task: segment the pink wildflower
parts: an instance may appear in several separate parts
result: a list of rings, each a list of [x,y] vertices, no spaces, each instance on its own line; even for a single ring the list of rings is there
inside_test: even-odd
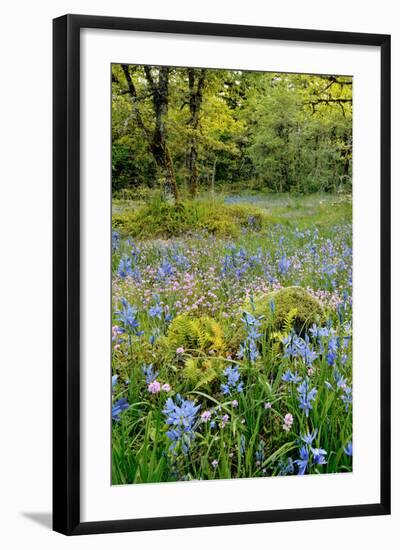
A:
[[[206,422],[210,420],[211,416],[211,412],[209,411],[204,411],[201,415],[201,420],[204,422]]]
[[[229,420],[229,415],[225,414],[226,415],[223,415],[221,423],[221,427],[224,428],[226,424]]]
[[[149,393],[154,394],[159,393],[161,389],[161,384],[156,380],[155,380],[148,385],[148,389]]]
[[[284,422],[283,427],[282,425],[283,430],[288,432],[291,428],[293,423],[293,418],[292,414],[288,413],[287,413],[284,418]]]

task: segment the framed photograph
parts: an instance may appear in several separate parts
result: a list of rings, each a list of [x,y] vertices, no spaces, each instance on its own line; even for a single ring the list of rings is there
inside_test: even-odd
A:
[[[390,514],[390,36],[385,35],[74,15],[54,19],[54,484],[54,530],[68,535]]]

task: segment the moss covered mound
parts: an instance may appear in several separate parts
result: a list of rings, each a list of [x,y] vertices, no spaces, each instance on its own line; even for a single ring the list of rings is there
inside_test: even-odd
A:
[[[130,207],[123,209],[120,204],[120,211],[114,212],[112,219],[113,229],[117,230],[123,236],[129,236],[135,238],[171,237],[185,235],[195,232],[205,232],[220,237],[236,238],[244,229],[260,232],[268,225],[270,220],[264,211],[252,205],[245,204],[229,205],[220,200],[203,199],[182,201],[171,204],[155,198],[148,204],[134,208]]]
[[[324,316],[324,309],[321,303],[304,289],[296,286],[281,289],[261,296],[255,300],[255,312],[257,316],[263,315],[263,323],[272,325],[275,330],[283,330],[286,321],[290,316],[292,319],[292,328],[299,334],[303,333],[308,327],[314,323],[319,323]]]

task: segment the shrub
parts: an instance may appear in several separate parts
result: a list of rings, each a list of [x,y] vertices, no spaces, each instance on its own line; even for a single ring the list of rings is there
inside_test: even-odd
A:
[[[247,205],[233,205],[225,204],[221,201],[200,199],[196,200],[185,200],[174,203],[165,202],[159,197],[155,197],[148,204],[114,213],[113,218],[113,228],[118,230],[124,236],[137,237],[141,238],[170,237],[185,235],[189,233],[205,231],[216,236],[229,238],[237,237],[241,230],[248,229],[259,231],[266,227],[269,219],[265,213],[256,207]]]

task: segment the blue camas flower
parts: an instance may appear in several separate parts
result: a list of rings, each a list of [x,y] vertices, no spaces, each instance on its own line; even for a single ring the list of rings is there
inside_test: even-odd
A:
[[[315,399],[317,394],[317,388],[309,388],[309,381],[306,377],[303,382],[298,386],[297,390],[299,394],[298,401],[299,399],[299,406],[304,412],[307,418],[312,407],[312,403]]]
[[[120,241],[119,233],[116,231],[112,231],[112,249],[114,253],[117,249],[118,249]]]
[[[344,447],[344,451],[347,456],[352,457],[353,455],[353,448],[352,441],[349,441]]]
[[[301,436],[301,440],[306,443],[306,444],[311,445],[315,438],[318,432],[318,431],[316,428],[312,433],[308,432],[305,435]]]
[[[173,266],[167,261],[169,260],[164,259],[164,260],[161,264],[158,270],[158,275],[159,279],[164,279],[168,278],[173,274],[174,270]]]
[[[317,465],[322,465],[327,464],[326,458],[325,458],[327,453],[324,449],[318,448],[311,448],[311,450],[313,457],[313,463]]]
[[[113,403],[112,406],[112,419],[115,421],[119,421],[121,413],[128,408],[129,408],[129,404],[126,398],[122,398]]]
[[[248,358],[250,362],[254,362],[259,356],[257,345],[255,341],[251,339],[247,339],[244,343],[240,345],[240,350],[239,348],[238,356],[239,358],[243,358],[247,357]]]
[[[247,336],[244,342],[240,345],[240,349],[238,353],[238,358],[247,358],[251,362],[255,362],[259,355],[258,347],[257,346],[257,342],[261,335],[257,330],[261,323],[259,319],[255,317],[251,314],[247,312],[243,312],[242,320],[245,325]]]
[[[298,475],[303,475],[306,473],[308,466],[309,456],[309,452],[307,447],[303,445],[300,449],[299,454],[300,454],[300,458],[294,461],[298,468]]]
[[[130,333],[134,334],[138,336],[142,335],[143,331],[138,331],[139,323],[137,317],[137,309],[126,301],[123,297],[121,300],[122,308],[116,312],[117,314],[116,318],[122,323],[123,329]]]
[[[196,406],[193,401],[182,399],[178,393],[176,396],[176,402],[171,398],[167,399],[163,412],[166,416],[166,424],[171,427],[166,433],[167,437],[171,440],[170,450],[175,450],[179,443],[183,453],[186,455],[190,447],[191,442],[195,436],[194,430],[197,419],[197,413],[200,408],[200,405]]]
[[[304,340],[295,334],[297,333],[293,333],[283,339],[284,349],[284,358],[295,358],[300,357],[304,362],[306,366],[311,366],[313,362],[317,357],[317,353],[313,349],[310,343],[307,334]]]
[[[300,459],[293,461],[298,467],[298,475],[304,475],[307,471],[310,461],[310,457],[312,457],[312,464],[317,465],[322,465],[327,464],[326,457],[327,453],[324,449],[320,448],[313,448],[312,444],[315,439],[319,430],[315,429],[312,433],[308,432],[300,438],[306,445],[302,445],[299,451],[300,455]]]
[[[318,355],[317,354],[312,348],[309,342],[308,336],[306,334],[304,344],[301,348],[299,353],[303,360],[305,364],[306,365],[310,367]]]
[[[243,382],[239,379],[241,378],[238,366],[229,366],[224,370],[224,374],[227,378],[227,381],[221,385],[222,394],[226,395],[230,394],[234,392],[238,392],[239,393],[243,391]]]
[[[293,374],[291,370],[289,369],[287,369],[285,373],[282,376],[282,380],[286,382],[298,383],[303,379],[298,375],[297,371]]]
[[[330,366],[333,366],[335,362],[338,355],[338,346],[339,340],[337,336],[332,335],[328,342],[328,351],[326,357],[327,361]]]
[[[291,457],[288,457],[287,461],[280,464],[280,468],[278,472],[278,476],[282,476],[291,475],[294,473],[294,463]]]
[[[160,319],[161,321],[163,310],[160,304],[158,303],[155,304],[155,305],[149,308],[149,314],[152,318],[156,317]]]
[[[261,440],[255,452],[255,457],[257,462],[260,463],[264,462],[265,458],[265,444],[263,440]]]
[[[345,304],[341,303],[338,303],[336,309],[339,320],[339,323],[342,324],[344,319]]]
[[[347,382],[344,376],[336,369],[333,372],[333,376],[336,383],[338,389],[342,389],[346,388],[347,384]]]
[[[117,271],[118,275],[122,278],[128,277],[133,275],[132,264],[132,259],[126,256],[122,256],[119,263]]]
[[[309,330],[310,333],[313,338],[323,338],[329,336],[329,329],[326,327],[319,327],[318,328],[315,322]]]
[[[177,266],[183,269],[189,269],[190,267],[190,263],[184,254],[180,252],[177,252],[172,255],[172,259]]]
[[[343,388],[343,393],[340,397],[343,402],[345,405],[346,411],[348,411],[349,407],[352,403],[352,391],[351,387],[345,386],[347,387]]]
[[[147,385],[154,381],[157,377],[158,376],[158,372],[154,372],[152,363],[148,365],[144,365],[143,364],[142,371],[145,376],[146,382]]]
[[[286,254],[283,253],[281,258],[280,258],[278,262],[278,266],[277,266],[279,274],[283,275],[287,274],[290,268],[291,264],[291,260],[287,258]]]

